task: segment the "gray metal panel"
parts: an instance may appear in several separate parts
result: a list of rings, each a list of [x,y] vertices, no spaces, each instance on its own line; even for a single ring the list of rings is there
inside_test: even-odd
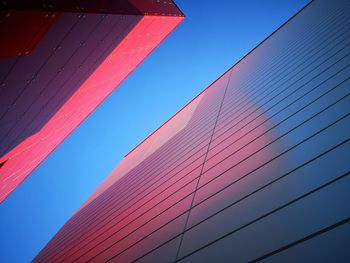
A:
[[[288,249],[275,254],[261,261],[265,263],[295,262],[306,263],[312,262],[325,263],[334,262],[341,263],[345,263],[349,262],[350,254],[349,246],[350,228],[350,222],[345,224],[338,227],[327,230],[327,232],[320,234],[310,239],[308,239]]]

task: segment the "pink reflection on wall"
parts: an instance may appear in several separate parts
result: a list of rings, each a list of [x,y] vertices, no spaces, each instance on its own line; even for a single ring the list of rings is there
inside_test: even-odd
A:
[[[203,92],[177,114],[175,115],[169,120],[143,141],[130,152],[111,173],[98,188],[89,198],[82,206],[81,209],[93,200],[118,180],[139,164],[163,145],[186,127],[191,120],[194,113],[200,103],[202,99],[205,95],[205,92]]]
[[[244,129],[234,132],[215,147],[219,148],[221,144],[225,144],[225,148],[218,150],[207,160],[196,195],[194,203],[194,207],[191,211],[188,227],[190,227],[213,214],[226,205],[231,204],[253,191],[260,185],[260,181],[264,175],[272,172],[274,167],[268,166],[263,168],[258,172],[252,172],[259,164],[263,164],[274,156],[275,147],[262,149],[274,138],[269,134],[264,134],[271,126],[270,122],[265,122],[264,117],[260,117],[251,125],[247,125]],[[217,150],[214,147],[212,151]]]

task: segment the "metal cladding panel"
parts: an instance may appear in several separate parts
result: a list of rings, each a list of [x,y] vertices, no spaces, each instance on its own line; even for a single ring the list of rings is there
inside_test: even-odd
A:
[[[122,261],[127,257],[129,261],[142,256],[146,247],[151,250],[167,240],[169,235],[174,237],[180,234],[184,227],[187,216],[187,211],[193,199],[193,193],[197,185],[202,166],[215,123],[213,116],[217,115],[224,93],[224,88],[228,81],[228,74],[212,85],[213,86],[193,100],[192,105],[187,106],[128,155],[124,161],[126,166],[120,166],[112,173],[111,177],[117,176],[117,183],[108,184],[107,188],[88,202],[63,228],[38,256],[34,261],[74,261],[83,262],[90,260],[101,262],[112,258],[117,261]],[[127,158],[142,159],[135,164],[126,162]],[[124,172],[127,165],[126,175],[118,178],[118,171]],[[106,179],[107,183],[114,181],[111,179]],[[176,125],[180,125],[179,130]],[[203,134],[199,137],[195,135]]]
[[[1,75],[0,106],[0,161],[1,165],[0,176],[0,202],[4,200],[47,156],[51,152],[123,81],[139,64],[182,20],[183,16],[159,16],[78,13],[61,13],[46,34],[42,38],[31,53],[24,56],[11,57],[0,60]]]
[[[52,0],[48,1],[36,0],[12,0],[8,1],[2,1],[0,4],[0,8],[6,11],[9,10],[31,10],[48,12],[52,11],[61,12],[75,12],[94,13],[115,14],[138,15],[184,16],[181,11],[172,0],[95,0],[88,0],[90,1],[82,0]]]
[[[105,181],[37,256],[34,262],[240,262],[283,262],[328,261],[347,262],[350,255],[345,245],[349,236],[350,166],[348,159],[350,152],[350,6],[347,1],[313,1],[237,63],[209,87],[128,154]]]
[[[0,36],[4,36],[0,44],[0,58],[25,55],[29,54],[34,48],[56,20],[59,14],[56,12],[49,12],[41,11],[33,12],[19,11],[15,12],[11,11],[5,12],[0,12]]]

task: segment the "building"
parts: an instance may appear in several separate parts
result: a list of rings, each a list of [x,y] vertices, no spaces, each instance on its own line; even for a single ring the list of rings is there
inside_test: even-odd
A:
[[[350,257],[348,246],[350,233],[350,164],[349,160],[350,152],[350,3],[345,0],[317,0],[311,2],[237,63],[126,156],[105,181],[35,258],[34,262],[249,262],[347,262]]]
[[[109,0],[71,1],[27,1],[16,0],[12,1],[1,1],[0,8],[0,141],[0,203],[87,117],[185,17],[172,0],[123,0],[113,1]]]

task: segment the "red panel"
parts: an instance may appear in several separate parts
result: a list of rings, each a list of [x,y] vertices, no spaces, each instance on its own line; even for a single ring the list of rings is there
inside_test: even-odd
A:
[[[58,17],[59,13],[55,12],[39,12],[17,11],[10,11],[0,14],[0,34],[1,38],[0,45],[0,58],[7,57],[25,55],[29,54],[35,47]]]
[[[171,0],[104,0],[88,0],[90,1],[82,0],[52,0],[48,2],[37,0],[12,0],[4,3],[0,3],[0,6],[8,10],[30,10],[47,11],[70,12],[99,13],[117,14],[140,15],[160,15],[183,16],[182,12],[177,7],[175,3]]]
[[[29,175],[31,171],[41,163],[52,150],[53,150],[106,98],[137,66],[183,19],[182,17],[144,16],[122,41],[108,56],[100,65],[85,81],[79,88],[37,133],[29,137],[14,148],[8,153],[0,159],[0,162],[6,162],[1,169],[0,174],[0,201],[3,201],[9,194],[14,189]]]

